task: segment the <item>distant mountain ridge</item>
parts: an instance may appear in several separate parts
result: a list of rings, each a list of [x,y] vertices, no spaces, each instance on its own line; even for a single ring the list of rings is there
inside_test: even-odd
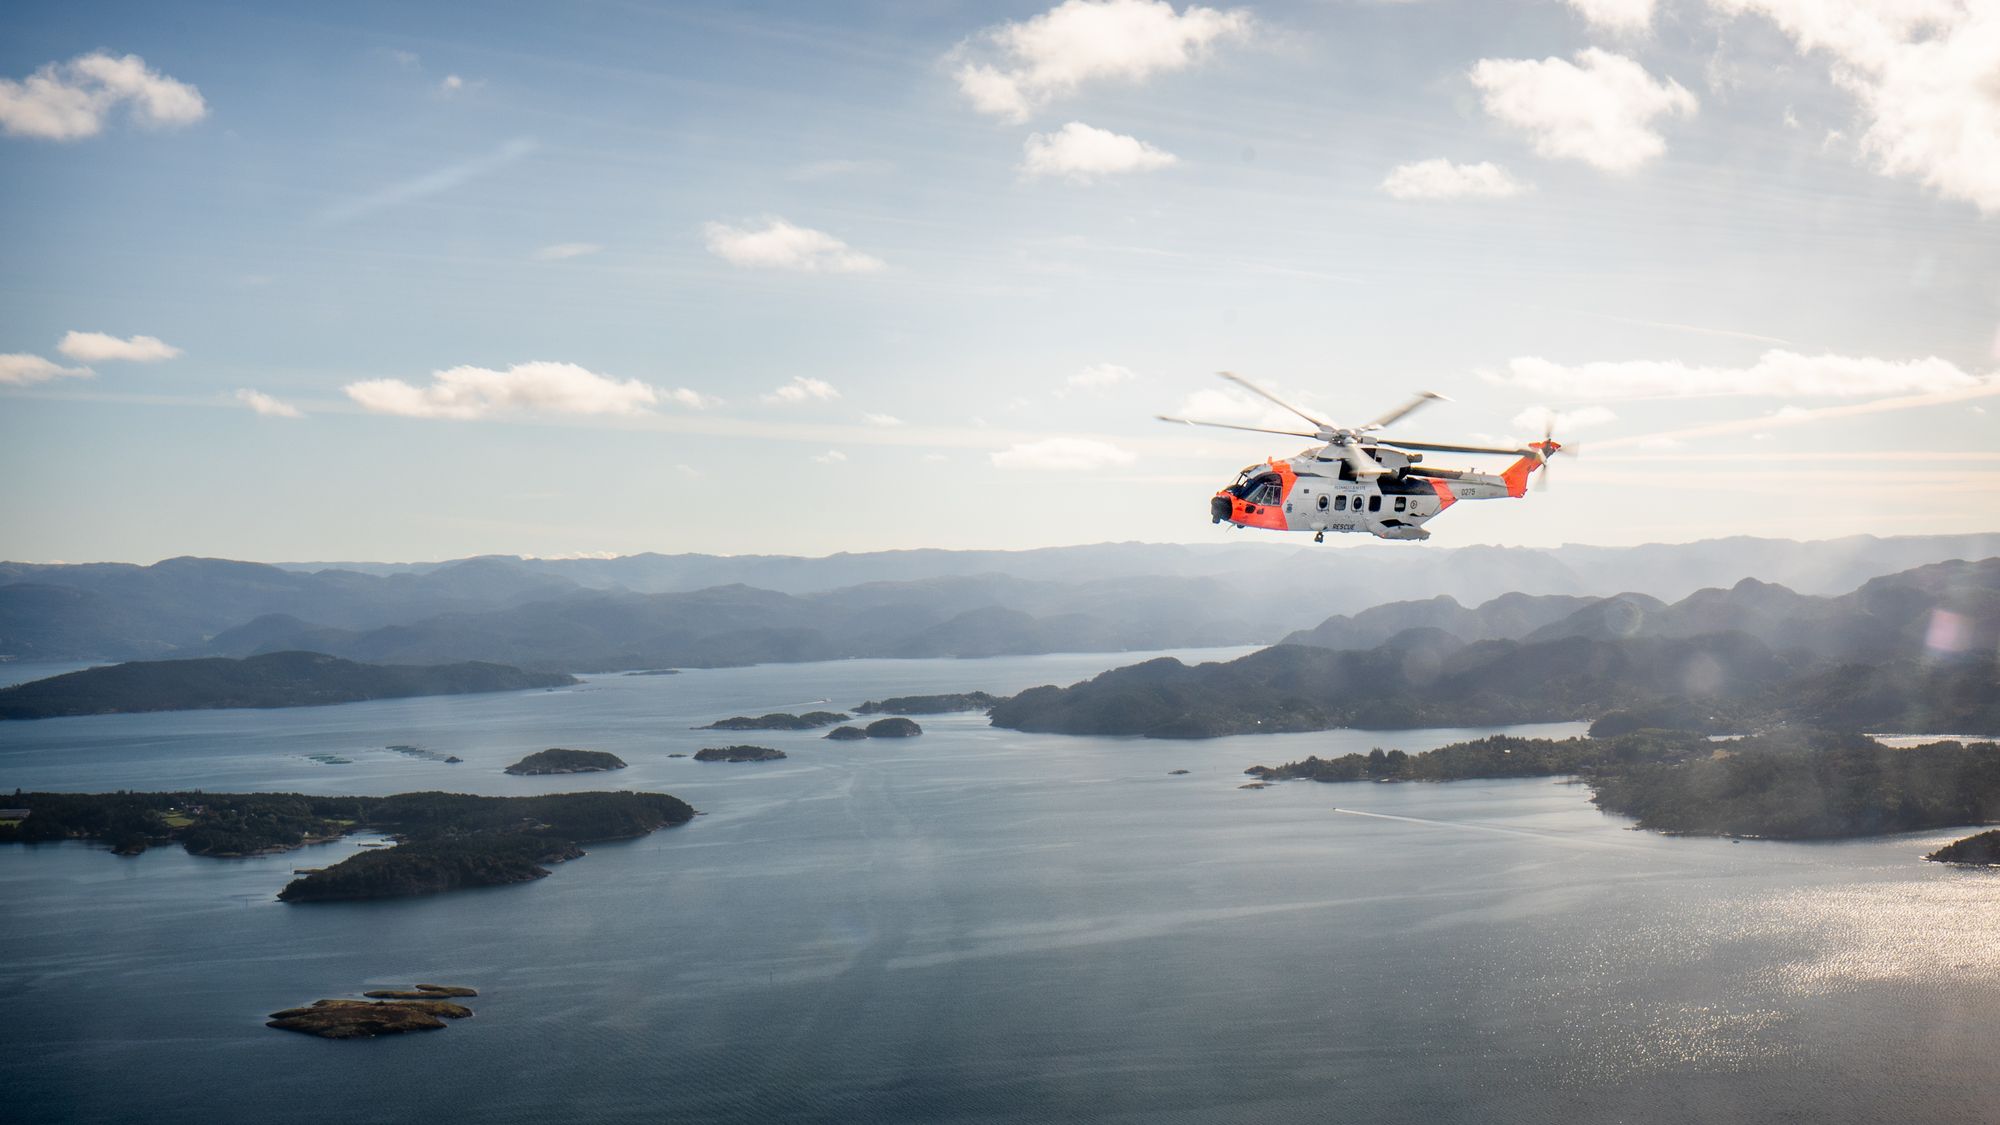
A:
[[[1517,639],[1466,639],[1433,624],[1407,628],[1370,649],[1281,645],[1232,661],[1191,667],[1163,658],[1114,670],[1070,687],[1036,687],[995,705],[990,716],[996,726],[1044,732],[1192,737],[1347,726],[1399,728],[1622,718],[1622,730],[1662,724],[1717,730],[1787,723],[1858,729],[2000,734],[2000,559],[1935,564],[1872,580],[1847,595],[1818,599],[1747,578],[1727,590],[1703,590],[1670,604],[1636,595],[1596,600]],[[1308,632],[1342,641],[1395,621],[1433,619],[1483,630],[1503,618],[1521,624],[1554,607],[1544,601],[1485,614],[1422,601],[1387,607],[1366,625],[1344,617]]]
[[[1398,614],[1369,611],[1394,599],[1445,599],[1430,618],[1400,621],[1435,626],[1469,640],[1507,636],[1554,623],[1564,599],[1628,592],[1662,601],[1751,576],[1813,594],[1845,593],[1872,577],[1943,559],[2000,555],[2000,534],[1795,542],[1747,539],[1630,548],[1334,547],[1250,542],[1210,545],[1111,544],[1014,552],[905,551],[812,558],[637,555],[623,558],[551,560],[483,557],[438,564],[363,564],[310,571],[226,560],[177,558],[150,565],[0,563],[0,658],[43,661],[252,654],[296,648],[372,660],[432,662],[478,659],[570,670],[874,656],[969,656],[1267,643],[1332,614],[1353,616],[1308,643],[1369,646],[1393,636]]]

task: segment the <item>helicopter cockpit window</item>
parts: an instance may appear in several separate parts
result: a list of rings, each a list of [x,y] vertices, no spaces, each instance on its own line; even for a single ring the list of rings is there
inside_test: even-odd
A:
[[[1281,497],[1281,482],[1276,474],[1268,474],[1249,481],[1244,499],[1248,502],[1259,504],[1277,504]]]

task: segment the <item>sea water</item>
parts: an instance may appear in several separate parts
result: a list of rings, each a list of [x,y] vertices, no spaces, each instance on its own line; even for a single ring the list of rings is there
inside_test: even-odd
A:
[[[0,724],[0,789],[520,793],[627,787],[676,793],[705,815],[640,840],[599,845],[532,884],[375,903],[284,905],[272,897],[297,867],[330,864],[363,844],[354,839],[267,858],[204,860],[167,846],[127,859],[82,843],[0,848],[0,1094],[8,1121],[1173,1122],[2000,1121],[1992,1047],[2000,1019],[2000,875],[1922,862],[1952,831],[1817,845],[1667,838],[1595,810],[1582,787],[1557,780],[1242,787],[1244,767],[1383,747],[1419,751],[1489,731],[1330,732],[1178,742],[1030,735],[990,728],[981,715],[919,716],[926,733],[909,741],[827,742],[815,732],[698,732],[689,728],[725,715],[847,706],[887,695],[1066,683],[1145,654],[957,661],[862,661],[590,678],[574,689],[279,710],[94,717]],[[476,1017],[424,1035],[333,1043],[264,1028],[267,1013],[316,999],[420,981],[477,986]],[[513,779],[502,767],[550,745],[612,751],[631,764],[617,773]],[[669,757],[738,741],[784,749],[782,762],[733,764]]]

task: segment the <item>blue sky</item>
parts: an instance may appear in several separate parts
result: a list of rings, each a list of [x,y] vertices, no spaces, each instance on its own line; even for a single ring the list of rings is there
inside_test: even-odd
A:
[[[1992,393],[2000,384],[2000,12],[1994,4],[1773,0],[1180,4],[655,5],[9,5],[0,24],[0,556],[25,559],[434,558],[480,553],[785,552],[1217,539],[1205,497],[1242,465],[1301,443],[1160,425],[1161,411],[1253,422],[1265,415],[1212,376],[1232,368],[1350,422],[1425,388],[1452,396],[1397,430],[1430,441],[1535,436],[1535,408],[1555,410],[1584,452],[1528,501],[1460,506],[1433,523],[1434,543],[1561,543],[1994,530],[2000,500]]]

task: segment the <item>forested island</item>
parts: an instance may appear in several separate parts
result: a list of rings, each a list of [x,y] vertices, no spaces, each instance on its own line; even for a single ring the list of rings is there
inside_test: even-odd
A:
[[[1861,735],[1789,730],[1719,742],[1685,732],[1646,731],[1614,737],[1553,740],[1494,736],[1415,755],[1383,750],[1246,770],[1261,780],[1418,781],[1573,775],[1590,785],[1593,801],[1607,811],[1634,817],[1641,828],[1679,834],[1801,839],[1852,837],[2000,821],[2000,744],[1944,741],[1899,750]]]
[[[1006,698],[979,691],[969,692],[893,697],[878,701],[872,700],[864,702],[853,709],[856,714],[889,714],[893,715],[936,714],[988,710]]]
[[[913,720],[902,717],[892,717],[875,720],[862,727],[847,725],[837,727],[823,737],[839,741],[849,741],[879,738],[907,738],[922,734],[922,727]]]
[[[366,851],[292,881],[277,896],[291,902],[393,897],[534,880],[550,874],[542,865],[581,856],[580,843],[634,837],[691,820],[695,810],[675,797],[654,793],[608,792],[497,798],[425,791],[386,797],[327,797],[286,794],[133,793],[67,794],[17,792],[9,801],[28,815],[0,823],[0,844],[80,839],[104,842],[121,854],[136,854],[153,845],[179,842],[190,854],[223,857],[265,854],[330,840],[354,831],[377,831],[395,836],[397,846]]]
[[[2000,830],[1990,830],[1957,841],[1926,856],[1927,860],[1970,866],[2000,866]]]
[[[504,769],[507,774],[521,776],[566,774],[609,771],[627,768],[627,763],[615,755],[606,752],[558,748],[550,748],[530,755]]]
[[[850,715],[829,711],[811,711],[803,714],[771,713],[760,716],[736,716],[719,720],[694,729],[702,730],[742,731],[763,730],[798,731],[816,729],[848,720]]]
[[[785,759],[787,755],[776,749],[751,745],[734,745],[726,747],[700,749],[693,757],[696,762],[727,762],[734,763],[772,761]]]
[[[0,689],[0,719],[14,720],[86,715],[231,708],[280,708],[325,705],[380,699],[509,691],[572,685],[579,681],[563,673],[527,672],[505,665],[474,662],[424,666],[368,665],[311,652],[283,652],[237,659],[218,658],[133,662],[84,670]]]

